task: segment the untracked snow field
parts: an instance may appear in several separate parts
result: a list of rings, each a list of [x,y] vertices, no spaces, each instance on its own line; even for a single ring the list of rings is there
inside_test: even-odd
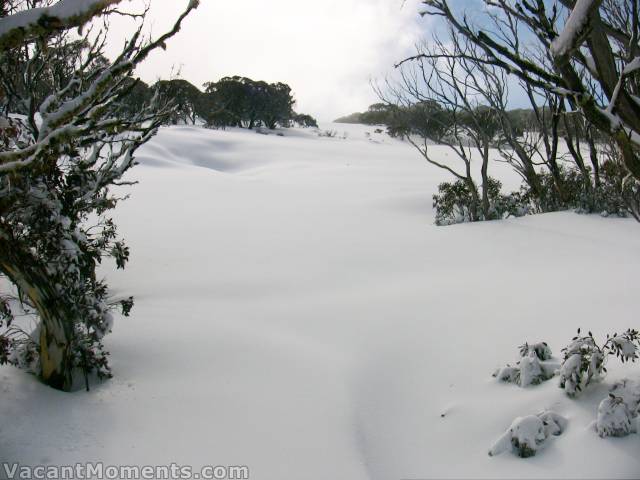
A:
[[[547,341],[557,358],[580,326],[598,336],[638,326],[638,273],[640,269],[640,227],[635,221],[566,212],[493,222],[434,227],[431,197],[447,175],[426,163],[409,145],[374,132],[374,126],[327,125],[348,138],[320,138],[313,130],[289,130],[281,136],[235,130],[213,131],[195,127],[165,128],[140,152],[131,179],[141,180],[117,211],[117,220],[133,254],[126,271],[103,268],[117,296],[134,295],[137,303],[130,318],[117,318],[113,334],[106,338],[115,378],[90,390],[67,394],[48,389],[30,375],[8,367],[0,368],[0,461],[30,465],[102,462],[106,465],[246,465],[255,480],[371,480],[449,478],[640,478],[640,435],[616,439],[599,439],[594,429],[597,406],[616,379],[640,377],[640,365],[621,366],[612,358],[607,378],[571,401],[554,380],[527,389],[497,382],[491,375],[496,368],[517,361],[520,343]],[[516,417],[534,414],[549,408],[569,419],[566,433],[547,442],[535,458],[521,459],[507,452],[491,458],[487,451]],[[492,173],[513,189],[518,180],[502,166]]]

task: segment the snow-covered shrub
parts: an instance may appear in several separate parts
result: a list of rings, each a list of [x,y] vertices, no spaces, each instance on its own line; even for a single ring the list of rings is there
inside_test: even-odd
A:
[[[603,372],[605,355],[592,337],[581,337],[573,340],[571,344],[563,350],[564,356],[560,371],[560,387],[564,389],[569,396],[573,397],[592,381],[594,378],[598,378]]]
[[[502,219],[512,216],[523,216],[529,213],[528,200],[519,193],[515,192],[506,195],[501,193],[502,183],[494,178],[488,178],[487,192],[489,207],[486,215],[482,213],[480,194],[476,186],[472,186],[467,182],[460,180],[452,183],[444,182],[439,185],[437,194],[433,196],[433,206],[436,212],[436,225],[442,226],[468,222]]]
[[[567,420],[563,417],[553,412],[545,411],[539,414],[516,418],[508,429],[494,444],[489,451],[489,456],[495,456],[509,450],[521,458],[526,458],[534,456],[545,441],[551,436],[559,436],[565,431],[567,424]]]
[[[471,187],[465,181],[459,180],[453,183],[447,182],[441,183],[438,187],[438,194],[433,195],[433,206],[436,212],[435,219],[436,225],[443,226],[467,222],[472,222],[477,220],[477,210],[479,206],[478,192],[475,186]]]
[[[474,216],[472,211],[474,202],[476,202],[475,206],[477,209],[477,188],[475,194],[475,199],[469,186],[464,182],[460,180],[453,183],[445,182],[441,183],[438,187],[438,194],[433,196],[433,206],[435,209],[435,224],[441,226],[474,221]]]
[[[631,215],[640,221],[640,185],[637,180],[633,179],[617,157],[614,149],[606,153],[609,159],[603,162],[599,169],[597,182],[595,181],[592,168],[584,165],[584,171],[574,168],[561,167],[555,177],[549,172],[543,171],[538,174],[538,190],[537,194],[528,186],[523,186],[521,190],[522,194],[530,199],[535,211],[544,212],[573,209],[578,213],[598,213],[606,217],[612,216],[625,217]],[[562,186],[561,191],[557,187],[558,183]]]
[[[513,366],[508,365],[495,371],[493,376],[501,381],[509,383],[514,383],[522,387],[526,387],[530,385],[536,385],[550,379],[554,376],[559,364],[552,360],[552,353],[550,347],[544,342],[530,345],[526,343],[519,348],[521,359]]]
[[[583,181],[571,202],[571,207],[576,209],[577,213],[598,213],[605,217],[613,216],[618,217],[624,217],[633,216],[636,220],[640,220],[640,183],[630,175],[624,166],[615,147],[610,146],[606,152],[607,159],[602,164],[599,169],[598,182],[594,184]],[[588,169],[590,175],[592,170]]]
[[[613,355],[620,359],[623,363],[627,361],[634,361],[637,357],[637,344],[640,339],[639,334],[636,330],[628,330],[622,334],[607,335],[607,342],[601,347],[597,344],[591,332],[586,336],[580,336],[580,328],[577,335],[567,347],[563,349],[563,360],[560,370],[560,385],[570,397],[574,397],[593,381],[602,377],[607,371],[605,365],[607,357]]]
[[[546,342],[541,342],[539,343],[528,345],[530,344],[526,343],[519,347],[520,349],[520,356],[524,357],[528,356],[532,351],[540,361],[544,361],[552,359],[552,352],[550,348]]]
[[[319,130],[317,133],[318,137],[327,138],[335,138],[338,136],[338,132],[335,130]]]
[[[492,376],[503,382],[514,383],[520,385],[520,370],[519,366],[514,366],[508,365],[498,369],[494,372]]]
[[[519,362],[520,370],[520,386],[525,387],[531,385],[537,385],[553,377],[558,366],[556,362],[541,361],[537,355],[533,351]]]
[[[514,366],[508,365],[495,371],[493,376],[502,382],[514,383],[522,387],[526,387],[532,385],[537,385],[552,378],[558,366],[556,362],[542,361],[539,360],[535,353],[531,352],[528,356],[522,359]]]
[[[315,118],[310,115],[304,114],[294,114],[293,118],[293,122],[294,122],[299,126],[303,128],[318,128],[318,124]]]
[[[600,176],[601,182],[596,192],[598,203],[598,212],[605,216],[612,216],[625,217],[631,214],[636,220],[640,220],[640,183],[635,178],[631,177],[619,158],[614,158],[604,162],[601,168]]]
[[[612,436],[618,437],[637,432],[637,418],[639,413],[640,401],[640,383],[626,379],[615,383],[610,390],[609,396],[602,401],[599,406],[596,427],[597,432],[602,438]]]
[[[635,416],[631,410],[621,397],[611,394],[601,402],[598,408],[596,427],[599,437],[621,437],[636,432],[636,423]]]

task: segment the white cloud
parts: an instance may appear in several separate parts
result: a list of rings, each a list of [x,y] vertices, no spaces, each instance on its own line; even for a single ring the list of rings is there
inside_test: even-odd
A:
[[[282,81],[291,85],[298,101],[297,109],[325,120],[365,108],[376,100],[369,84],[371,78],[382,77],[393,69],[393,64],[411,52],[413,46],[423,33],[428,22],[418,17],[420,0],[296,0],[202,0],[200,8],[185,22],[183,31],[169,42],[167,51],[154,54],[137,72],[147,82],[170,77],[172,67],[180,68],[181,77],[197,85],[229,75],[240,75],[267,81]],[[187,1],[154,0],[149,16],[155,33],[165,31]],[[128,28],[123,19],[113,25],[120,38]]]

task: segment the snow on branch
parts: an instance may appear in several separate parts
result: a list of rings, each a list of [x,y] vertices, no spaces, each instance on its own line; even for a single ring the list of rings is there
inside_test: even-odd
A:
[[[0,19],[0,51],[17,46],[23,42],[39,35],[45,35],[81,26],[95,16],[101,13],[110,6],[122,0],[61,0],[53,6],[29,9]]]
[[[127,44],[117,60],[93,80],[86,90],[73,98],[65,100],[61,92],[51,95],[41,107],[42,125],[36,142],[21,148],[0,152],[0,174],[32,166],[36,162],[42,159],[42,154],[48,151],[52,145],[58,145],[97,131],[110,128],[113,122],[117,124],[118,120],[110,119],[97,122],[94,117],[96,112],[100,113],[100,106],[109,101],[113,93],[113,79],[122,78],[130,72],[148,56],[150,52],[158,48],[164,48],[165,42],[179,31],[185,18],[199,5],[198,0],[190,0],[187,7],[179,17],[171,30],[156,39],[145,44],[139,44],[140,28]],[[58,5],[64,2],[90,3],[86,0],[62,0]],[[101,0],[105,4],[121,0]]]
[[[551,43],[550,48],[552,55],[556,58],[565,56],[575,49],[580,37],[588,26],[590,22],[590,17],[592,13],[599,8],[603,0],[577,0],[577,1],[560,35]]]

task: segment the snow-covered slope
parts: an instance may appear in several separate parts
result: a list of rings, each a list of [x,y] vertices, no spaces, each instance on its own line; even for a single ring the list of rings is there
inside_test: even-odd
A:
[[[496,368],[517,359],[517,345],[547,340],[557,357],[580,326],[598,335],[637,326],[637,275],[640,265],[640,234],[635,221],[563,213],[453,227],[434,227],[430,198],[445,175],[425,162],[407,145],[374,132],[374,127],[333,125],[343,138],[320,138],[311,131],[293,130],[281,136],[183,127],[165,129],[138,155],[141,165],[132,174],[141,182],[118,211],[118,222],[132,250],[132,262],[124,273],[104,269],[119,294],[133,294],[138,299],[132,318],[119,320],[108,342],[116,378],[87,392],[64,394],[49,390],[27,375],[10,368],[0,368],[0,460],[30,464],[100,461],[118,465],[141,464],[248,465],[253,479],[377,479],[467,477],[603,478],[640,476],[640,436],[602,440],[593,429],[597,406],[615,379],[640,374],[635,364],[624,369],[613,363],[606,381],[587,390],[578,400],[569,400],[553,381],[525,389],[498,383],[490,375]],[[551,441],[536,457],[524,460],[508,454],[490,458],[486,452],[516,417],[536,414],[549,408],[569,419],[567,432]],[[504,168],[496,174],[510,187],[518,181]]]

